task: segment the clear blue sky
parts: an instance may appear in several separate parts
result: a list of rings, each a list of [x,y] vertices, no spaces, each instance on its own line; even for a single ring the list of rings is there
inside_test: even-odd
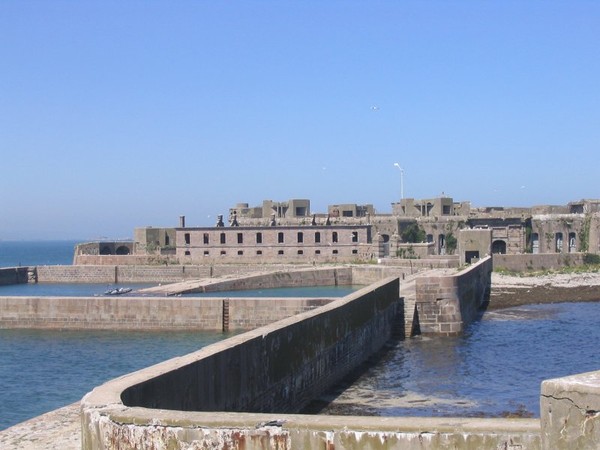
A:
[[[458,201],[471,201],[472,206],[562,204],[583,198],[598,198],[600,158],[600,2],[592,1],[196,1],[0,1],[0,239],[127,238],[137,226],[177,226],[179,215],[186,215],[188,225],[210,225],[238,201],[258,206],[265,199],[309,198],[314,212],[324,212],[330,203],[372,203],[378,212],[389,213],[400,195],[400,173],[394,162],[404,167],[404,197],[429,198],[445,193]]]

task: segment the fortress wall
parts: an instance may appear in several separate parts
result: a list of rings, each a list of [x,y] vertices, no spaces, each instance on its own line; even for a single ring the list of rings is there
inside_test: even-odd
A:
[[[260,421],[266,417],[270,420],[288,412],[297,411],[346,375],[384,345],[391,335],[393,322],[397,312],[399,284],[396,279],[388,279],[319,308],[228,339],[195,352],[116,379],[95,389],[82,400],[82,448],[90,449],[123,448],[159,448],[166,447],[181,448],[194,445],[204,448],[270,448],[279,437],[269,438],[269,428],[276,434],[280,434],[280,427],[261,428]],[[240,415],[232,411],[265,412],[271,413],[254,416],[239,429]],[[228,433],[233,433],[239,445],[229,445],[221,439]],[[294,448],[314,448],[300,436]],[[197,411],[215,411],[208,415]],[[281,435],[283,444],[289,438]]]
[[[582,265],[584,253],[569,253],[565,254],[555,253],[546,253],[544,254],[521,254],[517,255],[497,254],[493,254],[493,264],[494,270],[504,270],[517,272],[538,271],[559,269],[568,266]]]
[[[229,298],[151,297],[110,297],[0,297],[0,328],[67,329],[172,330],[211,330],[222,331],[223,324],[224,301],[228,301],[229,321],[229,330],[249,330],[330,303],[333,299],[276,298],[268,299]]]
[[[114,283],[116,275],[116,267],[108,265],[87,266],[53,265],[51,266],[37,266],[36,270],[37,272],[38,282],[43,283]]]
[[[0,297],[0,328],[78,329],[148,329],[191,329],[222,330],[222,301],[217,299],[158,298],[140,297],[110,297]]]
[[[328,304],[336,300],[332,298],[265,298],[261,299],[241,298],[223,299],[228,302],[229,330],[250,330],[273,323],[278,320],[296,315],[304,312],[311,311],[317,308]]]
[[[9,268],[0,268],[0,285],[6,285],[28,283],[28,267],[11,267]]]
[[[416,304],[421,334],[457,334],[463,331],[465,325],[475,319],[481,306],[489,299],[491,280],[492,262],[491,257],[487,257],[453,276],[429,276],[416,279]]]
[[[244,276],[220,280],[216,283],[203,286],[201,290],[207,292],[256,289],[282,288],[312,286],[321,286],[348,285],[352,284],[352,269],[348,267],[334,267],[332,268],[321,268],[317,269],[313,268],[301,270],[273,272],[262,274]]]
[[[38,281],[42,283],[77,283],[154,282],[160,283],[175,282],[191,279],[238,275],[275,270],[295,270],[313,267],[306,265],[245,265],[241,264],[219,265],[159,265],[155,264],[147,265],[111,265],[102,264],[98,265],[65,265],[37,266]]]

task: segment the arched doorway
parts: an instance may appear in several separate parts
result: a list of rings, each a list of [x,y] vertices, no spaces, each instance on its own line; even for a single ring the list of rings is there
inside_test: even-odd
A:
[[[506,242],[502,240],[497,240],[492,243],[492,253],[495,254],[506,254]]]
[[[116,255],[129,255],[130,253],[130,251],[128,247],[126,246],[119,246],[116,250]]]

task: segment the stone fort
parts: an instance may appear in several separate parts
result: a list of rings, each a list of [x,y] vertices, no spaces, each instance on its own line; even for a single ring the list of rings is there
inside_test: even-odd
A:
[[[371,262],[385,258],[418,259],[437,258],[455,258],[460,265],[487,255],[600,254],[600,200],[579,200],[560,206],[547,205],[524,208],[486,207],[472,208],[469,202],[455,202],[452,198],[443,196],[429,199],[405,198],[392,205],[392,213],[383,214],[376,212],[372,205],[344,204],[329,205],[326,213],[312,213],[309,199],[293,199],[281,202],[264,200],[262,205],[252,207],[242,202],[230,208],[226,220],[221,214],[213,227],[186,227],[185,216],[180,216],[178,226],[170,228],[150,227],[135,228],[132,242],[94,242],[77,245],[74,264],[153,264],[278,263],[326,263]]]

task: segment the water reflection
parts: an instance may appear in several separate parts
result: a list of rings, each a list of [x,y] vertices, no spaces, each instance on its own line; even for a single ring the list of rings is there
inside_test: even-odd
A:
[[[545,379],[600,369],[600,356],[597,349],[600,332],[596,318],[600,316],[600,303],[564,303],[551,305],[531,305],[486,314],[481,320],[472,324],[463,335],[455,337],[419,337],[396,343],[374,365],[369,368],[349,387],[341,386],[321,399],[328,403],[321,414],[360,414],[384,416],[539,416],[539,402],[540,382]]]

